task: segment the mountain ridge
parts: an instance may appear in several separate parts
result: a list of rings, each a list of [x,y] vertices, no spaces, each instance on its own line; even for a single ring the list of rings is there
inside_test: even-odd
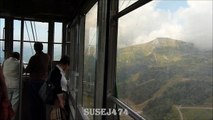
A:
[[[186,42],[178,40],[167,38],[157,38],[152,41],[143,44],[131,46],[124,48],[118,50],[117,59],[117,77],[118,93],[120,92],[122,93],[118,97],[126,101],[130,101],[131,105],[135,103],[137,110],[142,111],[147,116],[153,119],[164,119],[167,115],[168,111],[172,112],[172,105],[186,105],[190,106],[195,105],[195,106],[210,105],[213,103],[209,100],[211,97],[212,89],[211,91],[212,79],[212,50],[207,52],[197,48],[191,43]],[[135,91],[133,95],[131,91]],[[125,92],[121,92],[122,91],[127,91]]]

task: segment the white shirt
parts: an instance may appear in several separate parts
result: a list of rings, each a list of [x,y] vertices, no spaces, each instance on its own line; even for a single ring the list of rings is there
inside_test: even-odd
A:
[[[11,57],[10,57],[4,61],[3,66],[3,74],[5,78],[5,83],[6,81],[7,88],[19,88],[20,76],[19,77],[20,73],[20,61],[15,58]]]
[[[55,66],[59,68],[57,69],[59,69],[62,76],[61,79],[61,83],[62,91],[67,91],[68,90],[67,85],[67,80],[65,76],[65,74],[62,68],[58,65]]]

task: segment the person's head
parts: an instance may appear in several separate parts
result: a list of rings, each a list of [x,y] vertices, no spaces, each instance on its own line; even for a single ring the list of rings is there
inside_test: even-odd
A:
[[[20,58],[20,54],[17,52],[13,52],[11,55],[11,57],[15,58],[19,60]]]
[[[69,67],[70,63],[70,59],[69,56],[62,56],[59,62],[60,65],[65,72]]]
[[[43,44],[40,42],[35,42],[34,45],[34,50],[37,52],[41,52],[43,49]]]

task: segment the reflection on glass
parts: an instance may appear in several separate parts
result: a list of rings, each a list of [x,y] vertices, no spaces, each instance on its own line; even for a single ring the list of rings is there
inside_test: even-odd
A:
[[[97,30],[97,2],[86,15],[85,31],[85,35],[84,60],[84,71],[83,88],[83,107],[87,108],[91,108],[94,107],[94,93],[95,83],[94,85],[95,79],[95,72],[96,54],[96,50],[97,38],[96,40],[97,33],[96,28]]]
[[[62,44],[54,44],[54,59],[55,61],[59,61],[61,57],[62,49]]]
[[[126,15],[119,19],[117,59],[117,88],[118,98],[120,99],[148,120],[176,120],[187,119],[191,120],[200,119],[213,119],[212,110],[213,99],[212,94],[213,93],[212,88],[213,85],[212,80],[212,28],[212,1],[180,1],[153,1]]]
[[[48,23],[39,22],[29,21],[24,21],[24,40],[29,41],[36,41],[47,42],[48,40]]]
[[[62,23],[55,23],[54,36],[54,42],[62,43]]]
[[[119,11],[121,11],[126,8],[133,4],[134,3],[138,1],[139,0],[119,0]]]

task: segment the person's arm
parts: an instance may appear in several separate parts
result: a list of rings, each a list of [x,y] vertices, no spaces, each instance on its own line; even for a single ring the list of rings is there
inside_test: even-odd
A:
[[[61,93],[57,94],[57,95],[59,102],[59,106],[62,108],[64,108],[65,102],[65,97],[63,93]]]

